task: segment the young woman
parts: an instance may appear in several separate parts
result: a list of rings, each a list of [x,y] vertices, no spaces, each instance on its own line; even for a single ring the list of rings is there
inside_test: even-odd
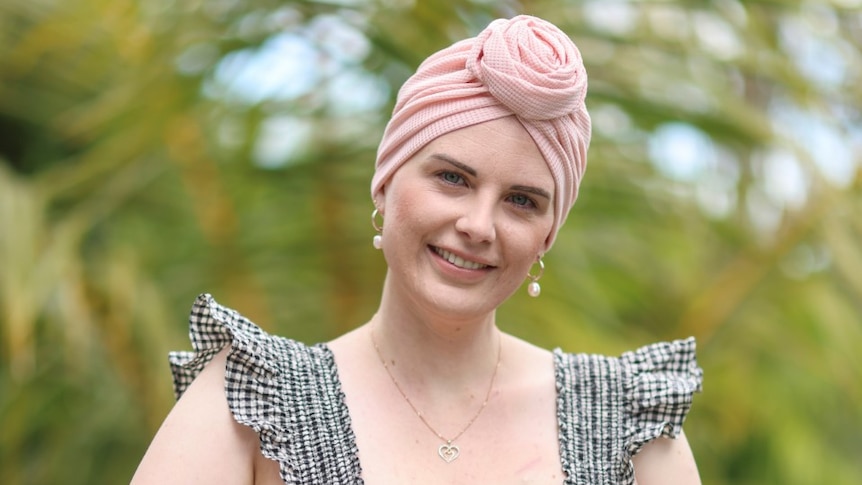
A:
[[[585,165],[591,125],[584,103],[587,81],[580,54],[570,39],[552,24],[532,16],[493,21],[479,36],[455,44],[429,57],[404,85],[380,146],[372,185],[374,242],[389,264],[379,309],[366,324],[328,343],[310,346],[265,333],[245,318],[203,294],[195,304],[191,316],[193,352],[172,353],[178,402],[159,430],[132,483],[461,484],[700,484],[696,466],[681,426],[701,379],[692,339],[651,345],[617,358],[543,350],[497,329],[494,312],[528,277],[530,295],[539,296],[542,261],[574,202]]]

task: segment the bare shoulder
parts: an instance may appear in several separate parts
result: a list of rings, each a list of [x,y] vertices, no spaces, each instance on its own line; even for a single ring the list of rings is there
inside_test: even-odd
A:
[[[661,437],[645,445],[633,459],[637,485],[700,485],[701,481],[693,455],[684,433],[680,432],[676,439]]]
[[[518,364],[516,365],[532,374],[538,373],[546,374],[548,370],[552,368],[554,358],[552,352],[515,336],[503,332],[505,351],[508,351],[506,358]]]
[[[229,410],[224,390],[224,377],[227,348],[212,360],[190,386],[169,413],[150,445],[132,480],[133,485],[174,483],[195,484],[222,483],[227,484],[250,484],[254,482],[254,463],[259,451],[259,440],[253,430],[237,423]]]

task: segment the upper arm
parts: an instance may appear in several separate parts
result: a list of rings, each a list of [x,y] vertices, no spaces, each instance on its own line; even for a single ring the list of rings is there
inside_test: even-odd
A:
[[[701,481],[693,455],[684,433],[680,432],[675,439],[661,437],[645,445],[633,459],[637,485],[700,485]]]
[[[168,415],[150,445],[132,480],[132,485],[180,483],[187,484],[251,484],[254,479],[253,463],[259,448],[259,439],[253,430],[236,422],[228,407],[224,387],[225,362],[228,348],[220,352],[195,379]]]

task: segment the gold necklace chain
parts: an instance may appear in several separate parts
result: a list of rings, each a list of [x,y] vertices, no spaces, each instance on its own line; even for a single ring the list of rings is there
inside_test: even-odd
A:
[[[374,330],[372,327],[371,332],[371,340],[378,357],[391,380],[403,398],[428,429],[440,439],[445,442],[438,447],[438,454],[447,464],[457,459],[460,454],[460,447],[453,443],[467,431],[481,414],[487,405],[494,385],[501,360],[502,348],[502,339],[498,337],[498,356],[485,398],[482,404],[475,414],[463,428],[452,439],[447,439],[428,422],[424,415],[413,403],[406,394],[400,385],[383,357],[375,338]]]

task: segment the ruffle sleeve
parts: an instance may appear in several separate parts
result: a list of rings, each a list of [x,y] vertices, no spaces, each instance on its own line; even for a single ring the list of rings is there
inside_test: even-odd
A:
[[[703,373],[696,360],[696,347],[695,338],[657,343],[621,355],[620,360],[623,383],[623,414],[625,453],[624,465],[632,471],[631,458],[646,444],[662,436],[676,438],[682,430],[682,426],[691,406],[694,393],[701,392]]]
[[[268,334],[240,313],[221,305],[209,294],[202,294],[194,302],[189,319],[192,351],[170,352],[169,359],[174,381],[174,390],[178,400],[195,378],[219,351],[229,346],[225,370],[225,390],[227,402],[235,421],[252,429],[259,435],[261,454],[279,463],[282,480],[290,484],[322,483],[341,484],[362,483],[356,445],[332,353],[324,344],[309,346],[293,340]]]
[[[175,397],[179,399],[191,383],[220,350],[230,346],[232,350],[226,371],[229,389],[247,377],[258,381],[265,382],[273,377],[277,371],[275,363],[278,357],[269,352],[271,346],[266,343],[272,337],[234,310],[219,305],[210,294],[202,294],[195,299],[189,318],[189,334],[193,351],[177,351],[169,353],[169,358],[173,379]]]
[[[630,485],[634,482],[633,456],[647,443],[661,436],[675,437],[680,433],[683,422],[692,402],[693,393],[701,391],[702,373],[696,362],[694,338],[653,344],[617,357],[596,354],[566,353],[559,349],[554,350],[558,399],[557,403],[561,462],[567,485],[610,483]]]

